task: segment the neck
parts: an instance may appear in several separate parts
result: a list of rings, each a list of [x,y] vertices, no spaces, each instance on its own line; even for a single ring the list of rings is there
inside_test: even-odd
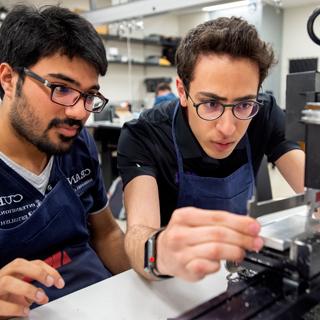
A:
[[[39,150],[32,144],[20,136],[11,125],[9,121],[7,116],[2,112],[0,119],[0,126],[1,130],[0,139],[0,151],[12,160],[21,166],[30,171],[38,175],[41,173],[47,164],[49,159],[49,156]]]

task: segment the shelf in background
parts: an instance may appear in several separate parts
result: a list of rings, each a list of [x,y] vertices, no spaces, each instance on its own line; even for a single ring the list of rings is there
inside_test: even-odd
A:
[[[141,44],[146,45],[150,45],[159,46],[164,47],[162,46],[171,47],[176,47],[178,43],[174,43],[166,40],[156,40],[146,39],[134,38],[130,38],[130,42],[133,43]],[[107,41],[114,41],[127,42],[127,37],[121,37],[114,35],[100,35],[102,38],[103,39]]]
[[[151,63],[143,62],[132,61],[132,65],[156,67],[167,68],[175,68],[175,66],[171,65],[163,65]],[[128,62],[124,62],[119,60],[108,60],[108,63],[113,64],[117,64],[128,65]]]

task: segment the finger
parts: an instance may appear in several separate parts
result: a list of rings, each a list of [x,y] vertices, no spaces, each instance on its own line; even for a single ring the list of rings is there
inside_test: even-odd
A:
[[[220,267],[220,262],[218,261],[211,261],[204,259],[198,259],[200,258],[190,261],[186,266],[186,273],[181,277],[188,281],[197,281],[202,279],[207,275],[219,271]]]
[[[28,316],[30,311],[28,307],[26,307],[13,303],[5,301],[0,300],[0,316],[15,317],[26,317]]]
[[[184,251],[183,264],[186,265],[195,259],[203,259],[213,261],[228,260],[238,262],[242,261],[245,256],[245,250],[238,246],[234,245],[219,243],[215,243],[206,243],[190,247],[189,249]]]
[[[10,301],[17,303],[19,300],[17,297],[20,297],[20,302],[21,304],[21,299],[28,299],[29,301],[33,301],[39,304],[47,303],[49,299],[42,289],[37,287],[22,280],[16,278],[12,276],[6,276],[8,275],[0,277],[0,295],[4,295],[9,294],[9,298],[11,295],[11,299],[15,299],[13,298],[16,297],[15,301]]]
[[[242,248],[247,250],[254,251],[259,251],[263,245],[263,241],[260,237],[256,237],[245,235],[234,230],[223,226],[205,226],[207,227],[185,228],[180,228],[176,231],[174,239],[172,239],[172,242],[178,244],[182,243],[190,246],[199,244],[203,243],[216,242],[237,245]]]
[[[175,224],[182,225],[187,225],[192,227],[214,225],[226,226],[239,232],[250,235],[257,235],[260,230],[260,224],[254,219],[250,217],[235,214],[224,211],[212,210],[208,210],[200,209],[192,207],[186,207],[175,210],[171,218],[169,226]]]
[[[48,274],[47,278],[45,279],[47,283],[50,283],[51,285],[55,285],[56,287],[61,289],[62,288],[65,286],[65,283],[62,277],[59,272],[55,269],[53,268],[45,262],[40,260],[35,260],[31,262],[34,263],[40,267],[45,269]]]
[[[48,287],[54,285],[58,288],[62,288],[64,286],[64,282],[62,278],[58,272],[53,268],[44,262],[40,260],[28,261],[24,259],[18,258],[13,261],[2,268],[0,272],[0,276],[7,275],[12,275],[30,278],[32,280],[36,280],[41,283]]]
[[[6,298],[2,297],[2,300],[6,300],[4,301],[15,303],[22,306],[29,307],[33,302],[34,304],[34,300],[29,299],[29,298],[18,295],[13,294],[9,294],[5,297]]]

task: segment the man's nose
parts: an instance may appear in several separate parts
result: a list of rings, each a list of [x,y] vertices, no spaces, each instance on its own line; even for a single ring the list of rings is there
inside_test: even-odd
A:
[[[68,118],[72,118],[73,119],[82,121],[86,121],[89,116],[90,113],[84,108],[84,99],[81,97],[76,103],[74,106],[71,106],[65,107],[65,113]]]
[[[236,129],[236,119],[233,114],[231,108],[226,108],[224,112],[221,117],[217,119],[217,121],[216,128],[225,136],[232,136]]]

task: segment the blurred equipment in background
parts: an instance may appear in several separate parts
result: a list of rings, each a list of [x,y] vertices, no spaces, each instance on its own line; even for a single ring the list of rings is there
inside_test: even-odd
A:
[[[166,83],[170,84],[172,82],[172,78],[168,77],[160,77],[156,78],[147,78],[144,80],[144,84],[145,82],[147,92],[156,92],[156,89],[159,83]]]
[[[111,104],[104,108],[104,110],[102,112],[94,114],[94,121],[108,121],[113,122],[113,119],[115,115],[115,106]]]
[[[303,72],[288,74],[287,77],[286,104],[286,135],[288,139],[298,142],[303,148],[304,144],[304,140],[305,130],[304,125],[300,122],[301,115],[301,111],[306,108],[308,102],[312,101],[316,102],[320,101],[320,73],[317,71],[310,71],[308,72]]]
[[[175,65],[175,54],[178,46],[181,39],[180,37],[168,37],[158,34],[151,34],[144,38],[144,39],[148,44],[155,43],[159,44],[162,46],[162,50],[161,55],[151,55],[147,57],[146,58],[146,63],[164,66],[171,66]]]
[[[181,40],[181,38],[177,37],[166,37],[162,36],[160,40],[161,43],[163,48],[162,51],[162,56],[167,58],[166,59],[172,64],[170,65],[175,65],[175,56],[177,48]]]

